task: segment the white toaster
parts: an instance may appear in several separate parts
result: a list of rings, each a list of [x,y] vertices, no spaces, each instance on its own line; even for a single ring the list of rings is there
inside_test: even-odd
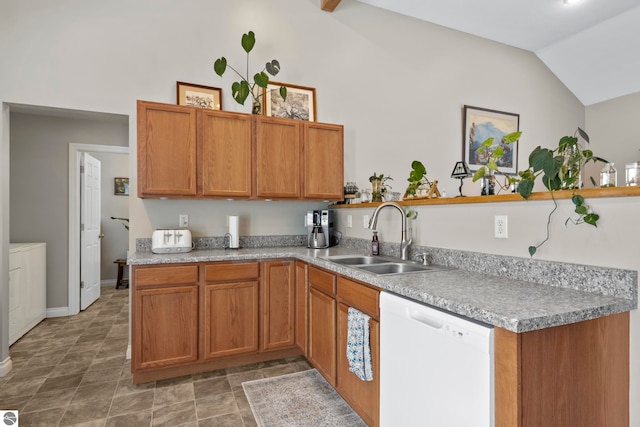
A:
[[[152,252],[160,254],[190,252],[193,248],[191,231],[187,229],[156,229],[152,235]]]

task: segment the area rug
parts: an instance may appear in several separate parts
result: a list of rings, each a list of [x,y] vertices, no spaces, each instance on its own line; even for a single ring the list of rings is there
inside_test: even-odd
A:
[[[317,427],[321,426],[334,427],[340,427],[367,426],[362,420],[323,377],[315,368],[310,370],[269,378],[241,383],[248,400],[258,426],[265,427]]]

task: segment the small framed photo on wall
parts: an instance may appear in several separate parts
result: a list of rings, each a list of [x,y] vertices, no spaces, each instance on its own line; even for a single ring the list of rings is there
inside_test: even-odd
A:
[[[114,180],[114,195],[130,196],[129,195],[129,178],[121,177],[115,177]]]

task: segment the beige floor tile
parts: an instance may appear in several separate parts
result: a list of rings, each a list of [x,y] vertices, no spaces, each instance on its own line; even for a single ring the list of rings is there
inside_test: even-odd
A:
[[[195,402],[194,400],[164,406],[153,410],[152,426],[176,426],[191,422],[197,422]]]
[[[187,383],[183,383],[162,387],[157,385],[155,390],[154,407],[165,406],[174,403],[189,401],[193,401],[195,398],[193,381]]]
[[[195,400],[198,419],[210,418],[221,415],[238,412],[239,410],[232,392]]]
[[[0,391],[0,401],[5,397],[19,396],[28,395],[34,395],[46,380],[46,378],[42,378],[36,378],[25,380],[17,380],[13,379],[6,383],[4,387]]]
[[[103,370],[87,371],[84,376],[80,384],[80,386],[91,384],[96,384],[114,381],[118,381],[121,376],[121,369],[105,369]]]
[[[28,413],[24,414],[20,413],[18,421],[21,427],[32,426],[56,426],[62,417],[65,412],[65,408],[55,408],[41,411]]]
[[[118,396],[113,399],[109,416],[115,416],[128,413],[131,413],[148,410],[153,408],[153,405],[155,390],[148,390],[143,392],[139,393],[122,396]]]
[[[113,399],[118,382],[116,381],[81,386],[76,389],[71,403],[76,403],[86,401],[94,400]]]
[[[35,394],[28,404],[24,407],[23,411],[24,413],[40,411],[45,409],[58,408],[66,408],[71,401],[75,392],[74,388],[70,388],[63,390],[55,390],[43,393],[39,393]]]
[[[66,375],[55,377],[48,377],[38,390],[38,394],[39,393],[55,390],[60,390],[68,388],[73,388],[77,387],[80,383],[84,374],[82,373],[77,373],[75,374]]]
[[[234,413],[222,415],[198,421],[198,427],[241,427],[245,425],[242,418],[241,414],[239,413]]]
[[[204,398],[208,396],[217,395],[232,392],[231,386],[227,377],[216,377],[208,379],[196,381],[193,382],[194,391],[196,399]]]
[[[115,395],[117,397],[129,395],[146,391],[155,389],[155,382],[151,382],[134,385],[132,378],[118,380],[119,382]]]
[[[134,413],[121,415],[113,417],[109,417],[106,422],[105,427],[137,427],[150,426],[152,418],[152,411],[150,410]]]
[[[111,399],[105,399],[103,400],[98,400],[74,403],[69,405],[60,422],[60,426],[67,426],[99,420],[106,420],[111,404]]]

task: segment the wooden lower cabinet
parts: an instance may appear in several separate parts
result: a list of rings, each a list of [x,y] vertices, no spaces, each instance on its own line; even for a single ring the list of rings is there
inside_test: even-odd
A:
[[[337,303],[335,298],[336,290],[336,275],[309,265],[308,272],[309,298],[308,303],[308,347],[307,358],[332,386],[336,387],[336,327]]]
[[[495,376],[496,427],[574,426],[579,427],[629,427],[629,344],[629,313],[627,312],[572,324],[517,334],[500,328],[495,328]]]
[[[261,263],[263,287],[262,298],[262,337],[261,350],[269,350],[292,347],[295,343],[295,276],[294,261],[272,261]]]
[[[296,288],[295,299],[295,345],[305,354],[307,354],[308,342],[308,335],[307,331],[308,319],[308,281],[307,277],[308,273],[308,266],[305,262],[297,261],[295,263],[295,284]]]
[[[134,384],[258,362],[300,355],[302,351],[295,346],[295,276],[293,260],[273,262],[225,262],[177,264],[158,266],[134,266],[132,273],[132,370]]]
[[[337,374],[337,390],[342,396],[370,427],[379,426],[379,389],[380,379],[379,372],[380,368],[379,361],[380,324],[378,320],[371,319],[369,324],[370,330],[370,343],[373,367],[373,381],[363,381],[349,370],[349,365],[346,355],[348,323],[347,319],[349,306],[340,303],[338,309],[337,337],[338,341]]]
[[[198,285],[186,285],[184,286],[174,286],[156,289],[145,289],[137,290],[135,294],[136,314],[134,321],[135,328],[133,332],[138,338],[135,343],[133,364],[141,369],[163,367],[196,361],[198,357]]]
[[[258,281],[249,281],[247,282],[225,283],[206,284],[204,292],[204,327],[204,358],[208,359],[258,352],[258,311],[259,285]]]

